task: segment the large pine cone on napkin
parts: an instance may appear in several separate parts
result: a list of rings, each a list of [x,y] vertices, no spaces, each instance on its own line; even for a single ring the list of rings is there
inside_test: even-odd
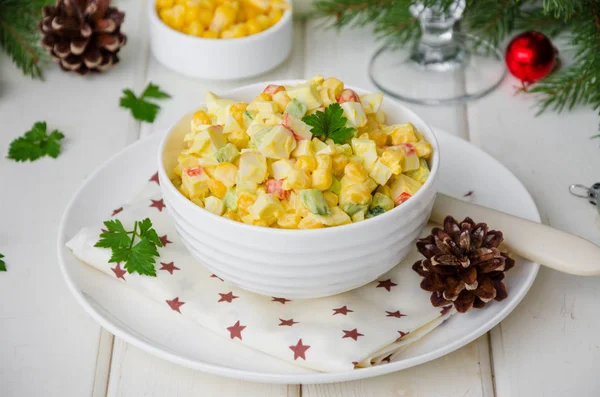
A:
[[[91,71],[100,72],[108,69],[120,61],[117,54],[126,43],[126,36],[119,31],[125,17],[124,13],[113,7],[109,7],[111,0],[58,0],[55,6],[48,5],[43,7],[43,19],[39,25],[42,35],[42,44],[49,52],[53,60],[59,64],[64,71],[72,71],[83,75]]]
[[[413,265],[413,269],[424,278],[421,283],[421,288],[432,293],[431,298],[432,304],[437,307],[453,304],[458,312],[463,313],[469,311],[471,307],[482,308],[491,300],[501,301],[507,297],[506,288],[502,281],[504,277],[504,272],[514,267],[515,261],[497,248],[503,240],[502,231],[490,231],[485,223],[476,223],[468,217],[459,224],[453,217],[449,216],[444,220],[443,229],[437,228],[432,229],[431,235],[417,241],[417,248],[421,254],[428,258],[417,262]]]

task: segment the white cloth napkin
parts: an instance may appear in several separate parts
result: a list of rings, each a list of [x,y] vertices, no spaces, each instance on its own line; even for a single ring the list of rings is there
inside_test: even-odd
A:
[[[325,372],[345,371],[389,362],[401,353],[406,347],[437,327],[455,311],[449,307],[443,309],[432,307],[428,293],[419,288],[420,278],[410,267],[421,256],[414,249],[404,261],[378,280],[352,291],[331,297],[308,300],[289,300],[284,297],[268,297],[245,291],[209,272],[190,255],[179,238],[162,202],[157,178],[153,177],[143,190],[131,203],[113,211],[113,217],[119,219],[126,228],[131,228],[136,220],[150,218],[163,243],[157,263],[157,278],[126,273],[120,264],[109,263],[110,249],[94,248],[103,225],[83,229],[66,244],[77,258],[115,279],[141,291],[159,304],[168,305],[175,315],[186,316],[223,337],[304,367]]]

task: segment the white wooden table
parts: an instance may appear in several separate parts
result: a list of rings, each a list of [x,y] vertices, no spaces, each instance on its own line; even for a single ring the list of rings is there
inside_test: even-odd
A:
[[[0,397],[165,396],[252,396],[287,397],[374,396],[380,397],[437,396],[600,396],[600,341],[600,279],[578,278],[543,269],[525,300],[503,323],[475,342],[443,358],[405,371],[364,381],[325,385],[271,385],[240,382],[189,370],[151,356],[102,330],[73,300],[58,270],[55,244],[58,221],[71,196],[87,175],[114,153],[138,139],[164,129],[194,103],[200,102],[208,89],[219,92],[254,81],[309,77],[317,73],[338,78],[353,85],[374,89],[367,76],[367,62],[377,46],[368,30],[345,31],[341,34],[321,29],[316,23],[296,22],[294,52],[286,63],[270,73],[247,81],[224,82],[191,80],[165,69],[148,54],[143,1],[121,0],[118,5],[128,14],[124,28],[130,39],[122,54],[122,64],[104,75],[82,78],[50,68],[43,83],[23,77],[6,56],[0,56],[0,250],[6,257],[8,272],[0,274]],[[473,142],[505,164],[525,183],[537,202],[545,223],[600,243],[600,229],[596,209],[584,200],[573,198],[566,189],[570,183],[592,184],[600,179],[600,142],[588,138],[597,132],[598,118],[592,110],[582,109],[564,115],[550,114],[534,118],[533,97],[515,94],[516,79],[507,79],[500,88],[480,101],[453,107],[413,107],[429,122]],[[5,158],[10,141],[30,128],[35,121],[46,120],[51,128],[59,128],[68,136],[59,160],[45,159],[32,163],[18,164]],[[140,125],[117,105],[122,88],[132,87],[137,93],[151,80],[173,95],[173,99],[165,102],[156,123]]]

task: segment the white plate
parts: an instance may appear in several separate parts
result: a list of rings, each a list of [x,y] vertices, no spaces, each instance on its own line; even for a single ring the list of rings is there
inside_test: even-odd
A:
[[[508,315],[522,299],[535,279],[540,265],[519,259],[516,267],[507,273],[506,282],[509,294],[505,301],[492,303],[484,310],[473,310],[465,315],[456,315],[431,334],[405,352],[403,358],[390,364],[340,373],[321,373],[305,370],[227,340],[180,316],[174,316],[171,310],[152,302],[147,298],[77,260],[64,245],[81,227],[107,220],[114,208],[131,199],[156,170],[155,157],[160,137],[156,134],[151,137],[133,144],[114,156],[94,173],[89,178],[78,191],[65,212],[59,229],[58,250],[61,269],[67,283],[75,298],[92,317],[110,332],[132,344],[165,359],[184,366],[218,375],[259,382],[284,383],[323,383],[355,380],[385,374],[414,366],[432,360],[462,347],[488,331]],[[468,143],[440,130],[436,130],[442,154],[439,187],[440,191],[458,198],[473,190],[471,198],[474,202],[537,221],[541,220],[535,205],[526,189],[512,173],[490,156]],[[153,310],[139,310],[149,307]]]

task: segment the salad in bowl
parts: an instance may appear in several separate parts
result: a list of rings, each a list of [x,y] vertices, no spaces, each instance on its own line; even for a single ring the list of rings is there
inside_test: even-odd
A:
[[[382,107],[383,93],[359,94],[334,77],[316,76],[306,82],[290,85],[270,84],[249,102],[219,97],[211,92],[206,94],[205,105],[194,113],[171,179],[179,191],[193,203],[214,214],[249,225],[287,229],[312,229],[345,225],[382,215],[410,199],[429,178],[432,146],[411,122],[386,123],[386,115]]]

